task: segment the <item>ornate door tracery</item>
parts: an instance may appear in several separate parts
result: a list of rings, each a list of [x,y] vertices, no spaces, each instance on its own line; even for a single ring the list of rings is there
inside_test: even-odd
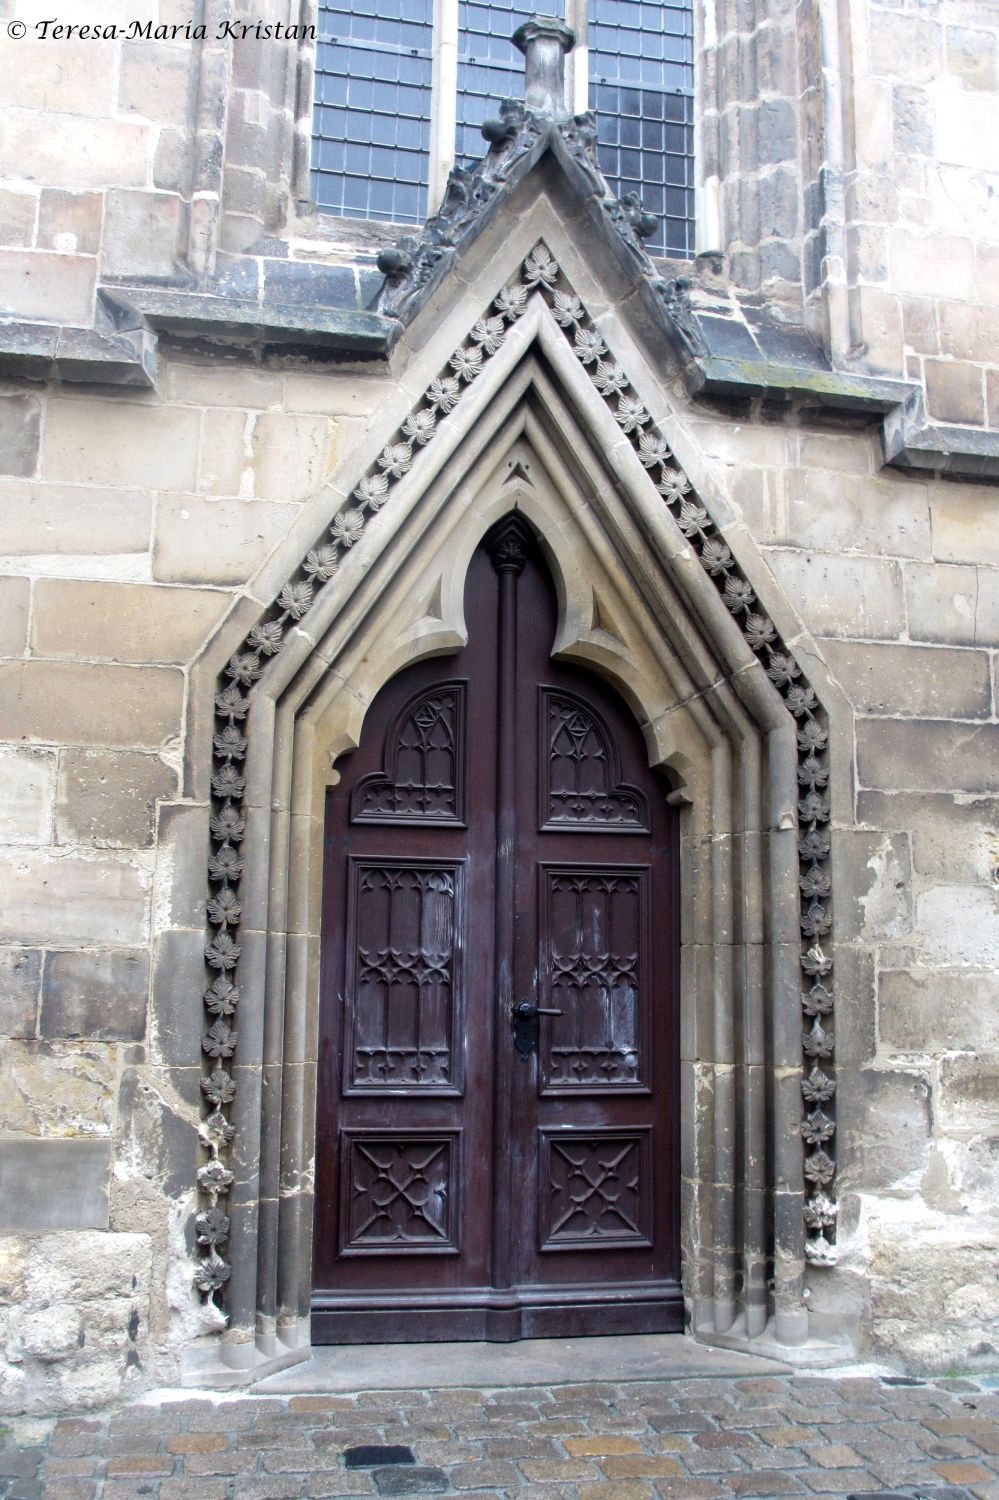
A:
[[[676,829],[663,784],[648,770],[640,732],[615,694],[580,670],[550,660],[557,613],[548,574],[522,522],[510,517],[492,531],[470,566],[465,599],[469,644],[457,657],[410,667],[382,691],[327,806],[313,1304],[314,1341],[522,1336],[678,1329],[683,1324],[679,1284],[675,869]]]

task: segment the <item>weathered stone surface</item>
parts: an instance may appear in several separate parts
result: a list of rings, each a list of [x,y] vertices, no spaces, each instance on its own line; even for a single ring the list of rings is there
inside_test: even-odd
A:
[[[922,961],[932,965],[965,965],[999,968],[999,885],[983,889],[963,886],[939,886],[917,896],[915,925]]]
[[[933,296],[940,291],[942,274],[946,275],[945,283],[949,297],[971,300],[974,281],[972,242],[968,239],[942,235],[919,236],[901,228],[894,231],[891,238],[891,262],[894,288],[897,292],[919,295]]]
[[[261,411],[269,408],[280,409],[284,404],[286,383],[292,381],[293,377],[236,365],[221,368],[215,363],[185,363],[171,359],[164,367],[164,388],[169,400],[221,409],[241,408]],[[325,380],[315,380],[316,386],[324,386]],[[344,388],[331,376],[339,391]],[[302,410],[312,410],[306,405]]]
[[[260,498],[283,501],[298,501],[306,498],[321,488],[339,455],[339,426],[332,417],[319,415],[283,416],[265,412],[255,419],[252,440],[252,465],[254,473],[254,495]]]
[[[144,276],[163,279],[170,276],[174,268],[180,224],[180,199],[176,194],[113,190],[106,195],[105,223],[102,247],[102,262],[105,273],[112,276]]]
[[[0,398],[0,474],[30,477],[35,471],[39,450],[40,428],[40,406],[36,397],[28,395],[5,395]]]
[[[915,155],[932,155],[933,149],[934,117],[930,92],[921,88],[898,85],[892,89],[893,119],[893,142],[896,152]],[[903,200],[909,212],[904,216],[913,223],[912,200]],[[928,217],[915,219],[918,224],[928,223]]]
[[[36,950],[15,947],[0,950],[0,1037],[32,1037],[35,1033],[42,954]]]
[[[219,584],[243,583],[251,577],[298,514],[297,507],[265,502],[229,500],[206,500],[192,496],[162,498],[157,507],[154,537],[153,574],[162,581]]]
[[[866,787],[906,790],[924,788],[931,791],[959,788],[968,794],[999,792],[999,727],[992,725],[959,725],[937,720],[914,721],[871,719],[857,725],[858,769],[860,784]]]
[[[785,477],[788,489],[786,540],[793,546],[810,550],[853,551],[920,558],[930,556],[930,530],[925,487],[906,478],[874,478],[868,474],[848,475],[841,471],[844,458],[838,453],[830,454],[832,439],[808,439],[818,458],[825,462],[834,456],[833,473],[829,468],[793,470]],[[859,444],[843,444],[856,461]]]
[[[900,77],[909,81],[935,82],[943,68],[944,29],[937,20],[918,18],[911,14],[885,10],[874,13],[868,23],[873,69],[878,75]]]
[[[913,866],[915,873],[953,884],[983,884],[995,878],[996,857],[994,842],[999,826],[999,800],[938,793],[896,794],[863,791],[858,798],[858,817],[861,822],[886,830],[908,830],[913,852]]]
[[[38,251],[0,250],[0,313],[45,323],[63,323],[86,326],[92,323],[96,280],[96,261],[90,257]]]
[[[947,422],[980,425],[984,420],[984,376],[979,367],[954,360],[927,359],[924,363],[928,410],[931,417]]]
[[[106,1136],[111,1132],[117,1078],[117,1059],[114,1047],[98,1042],[9,1040],[0,1051],[0,1132],[46,1137]]]
[[[142,491],[64,485],[36,484],[32,486],[30,506],[24,504],[24,486],[0,479],[0,551],[17,556],[55,554],[122,554],[148,551],[150,544],[152,520],[152,495]]]
[[[211,846],[207,813],[204,808],[182,803],[177,804],[163,803],[158,810],[158,823],[155,841],[157,850],[157,880],[154,897],[158,923],[164,928],[204,928],[207,920],[206,908],[207,896],[205,873]]]
[[[111,113],[116,49],[80,39],[41,37],[29,26],[27,35],[16,42],[16,54],[7,70],[9,78],[4,101],[11,106],[23,106],[33,111],[58,111],[68,116],[104,116]],[[90,128],[88,123],[73,122],[80,131]],[[47,180],[59,180],[57,172]]]
[[[152,1056],[166,1063],[189,1066],[200,1060],[200,1039],[203,1010],[201,995],[203,990],[205,937],[203,932],[174,929],[159,934],[156,941],[153,969],[150,1049]]]
[[[0,1379],[6,1376],[11,1388],[3,1393],[15,1409],[45,1416],[57,1411],[106,1405],[131,1374],[133,1381],[149,1358],[149,1299],[151,1275],[151,1240],[146,1234],[97,1232],[90,1229],[0,1237],[0,1285],[10,1308],[6,1321],[4,1345],[9,1364],[0,1364]],[[85,1481],[61,1479],[61,1473],[88,1473],[89,1429],[63,1427],[64,1453],[44,1486],[54,1494]]]
[[[50,843],[52,831],[52,819],[57,761],[55,753],[47,750],[20,749],[0,746],[0,843],[33,845]]]
[[[952,493],[950,486],[936,486],[931,498],[931,510],[934,557],[943,561],[999,566],[999,494],[991,488],[962,485],[958,493]],[[997,333],[994,349],[999,347],[999,333]]]
[[[880,1041],[884,1047],[898,1052],[923,1053],[970,1050],[999,1051],[999,1009],[995,1005],[995,976],[989,971],[914,968],[910,970],[884,971],[878,978],[878,1020]]]
[[[937,151],[941,161],[960,164],[966,168],[978,168],[990,172],[999,171],[999,140],[994,129],[994,100],[984,93],[940,88],[937,92]]]
[[[46,129],[40,130],[37,110],[11,109],[7,112],[4,135],[0,141],[0,173],[4,178],[59,185],[68,189],[87,189],[127,185],[144,186],[147,174],[147,160],[152,132],[148,125],[92,118],[84,125],[68,113],[46,113]],[[82,67],[77,76],[84,93],[90,88],[89,67]],[[59,50],[59,43],[42,42],[51,62]]]
[[[870,558],[787,551],[768,553],[768,560],[808,627],[817,635],[853,639],[893,639],[901,635],[905,627],[904,601],[899,567],[895,563]]]
[[[103,194],[91,192],[69,192],[54,188],[44,188],[40,196],[38,212],[38,245],[64,253],[96,254],[99,250],[103,212]]]
[[[0,579],[0,656],[19,656],[24,652],[27,642],[29,599],[29,584],[27,578],[5,577]]]
[[[196,1173],[199,1152],[197,1110],[187,1107],[166,1089],[162,1088],[160,1078],[145,1078],[140,1070],[128,1068],[122,1074],[118,1103],[119,1128],[122,1138],[127,1143],[128,1173],[156,1186],[167,1197],[179,1198],[187,1192]]]
[[[106,1229],[108,1220],[108,1179],[111,1163],[110,1140],[65,1140],[7,1136],[0,1139],[0,1233],[92,1229]]]
[[[43,656],[77,656],[133,663],[187,663],[204,644],[229,604],[229,597],[215,591],[41,579],[35,586],[32,635],[34,651]]]
[[[941,350],[945,355],[958,360],[995,363],[995,349],[999,343],[999,307],[948,302],[941,304],[940,327]],[[967,504],[974,506],[975,498],[973,492],[966,495]]]
[[[370,376],[330,374],[320,376],[290,371],[285,376],[285,405],[289,412],[321,413],[344,418],[362,419],[377,410],[381,397],[380,381]]]
[[[255,414],[232,412],[219,414],[205,425],[199,468],[199,488],[209,494],[282,501],[299,501],[315,493],[322,486],[338,455],[338,425],[332,417],[317,414],[293,415],[270,412]]]
[[[181,45],[168,45],[139,40],[121,48],[118,94],[119,105],[126,112],[144,116],[162,125],[185,126],[188,122],[188,94],[191,60],[189,49]]]
[[[62,751],[55,816],[56,843],[65,844],[83,843],[107,847],[148,847],[154,840],[156,801],[170,797],[176,790],[176,773],[156,755],[96,749]]]
[[[967,1131],[956,1139],[948,1139],[943,1147],[949,1162],[950,1172],[955,1185],[957,1198],[963,1210],[979,1222],[997,1227],[999,1198],[999,1132],[993,1123],[987,1133]],[[995,1078],[991,1085],[995,1089]]]
[[[0,854],[0,887],[5,893],[0,916],[0,941],[39,944],[108,944],[133,947],[144,942],[147,933],[150,874],[123,858],[116,859],[108,855],[87,857],[70,852],[21,850]]]
[[[948,1131],[999,1135],[999,1050],[995,1050],[991,1057],[986,1055],[987,1043],[973,1049],[980,1054],[976,1056],[948,1056],[941,1060],[938,1105],[942,1125]]]
[[[42,473],[46,479],[71,482],[146,487],[159,490],[188,490],[194,486],[201,414],[194,409],[168,408],[154,404],[96,402],[92,399],[55,399],[49,402],[43,446]]]
[[[990,662],[986,652],[953,650],[905,645],[854,644],[829,641],[822,650],[836,679],[841,682],[855,708],[864,713],[911,717],[975,719],[992,716]]]
[[[999,1348],[999,1284],[996,1277],[996,1249],[993,1225],[970,1222],[954,1215],[936,1216],[922,1214],[916,1206],[883,1204],[868,1222],[874,1347],[879,1357],[901,1359],[909,1370],[992,1368]],[[969,1340],[969,1327],[972,1322],[977,1332]]]
[[[999,629],[999,582],[992,579],[992,570],[968,566],[926,565],[916,563],[906,565],[904,571],[905,590],[909,621],[909,633],[913,640],[959,645],[990,644]]]
[[[34,661],[0,664],[0,696],[5,704],[6,732],[10,738],[73,744],[124,745],[156,747],[179,733],[183,696],[183,679],[179,670]]]
[[[947,74],[958,79],[968,88],[991,90],[999,89],[999,77],[997,73],[997,53],[999,46],[995,33],[984,28],[952,24],[945,29]]]
[[[917,1072],[865,1069],[858,1073],[844,1076],[838,1098],[844,1133],[853,1148],[844,1165],[851,1186],[865,1192],[898,1191],[917,1187],[928,1165],[931,1133],[930,1091],[927,1079]],[[854,1166],[853,1150],[858,1154]]]
[[[912,929],[911,859],[907,834],[873,834],[860,830],[838,830],[833,843],[833,874],[837,904],[837,935],[840,940],[898,941],[906,938]]]
[[[48,954],[45,962],[39,1023],[40,1036],[52,1038],[89,1038],[107,1040],[143,1041],[145,1035],[149,977],[148,953],[143,949],[117,952],[62,951]]]
[[[872,1063],[877,1053],[875,964],[871,948],[864,944],[837,943],[835,969],[838,998],[835,1019],[837,1064],[844,1067],[862,1068]]]
[[[0,245],[7,247],[30,247],[34,239],[38,210],[38,193],[19,192],[0,188]]]
[[[873,369],[888,375],[901,375],[905,373],[905,361],[903,349],[903,320],[900,296],[881,287],[861,285],[857,290],[857,301],[862,314],[868,360]]]

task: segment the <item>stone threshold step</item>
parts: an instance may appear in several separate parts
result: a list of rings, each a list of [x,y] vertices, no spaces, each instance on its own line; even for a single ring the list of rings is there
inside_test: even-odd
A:
[[[316,1348],[310,1359],[255,1383],[254,1393],[275,1395],[369,1390],[420,1389],[461,1386],[480,1388],[529,1386],[607,1381],[679,1380],[704,1377],[788,1374],[789,1366],[781,1361],[700,1344],[680,1333],[631,1336],[525,1340],[513,1343],[458,1342],[450,1343],[360,1345]]]

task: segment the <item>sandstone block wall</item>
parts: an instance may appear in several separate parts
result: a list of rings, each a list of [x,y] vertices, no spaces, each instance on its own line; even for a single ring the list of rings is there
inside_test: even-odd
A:
[[[0,139],[0,313],[35,322],[93,325],[98,280],[124,276],[163,281],[184,270],[187,253],[194,131],[191,91],[197,76],[198,44],[185,38],[183,27],[193,19],[191,6],[170,0],[139,0],[133,5],[111,0],[97,12],[83,0],[68,0],[56,17],[61,24],[129,27],[178,28],[169,40],[60,36],[39,26],[55,14],[27,0],[9,0],[3,17],[24,23],[26,34],[19,39],[2,32],[0,60],[4,76],[4,125]]]
[[[929,421],[982,428],[999,426],[999,372],[996,317],[999,298],[999,220],[994,207],[999,175],[999,28],[993,7],[976,0],[932,0],[915,8],[890,0],[780,0],[762,7],[716,0],[701,15],[702,158],[713,208],[702,225],[701,246],[726,250],[735,284],[786,308],[788,318],[806,317],[839,365],[905,376],[922,382]],[[702,237],[717,223],[717,247]]]
[[[181,904],[204,923],[203,864],[186,866],[173,836],[182,772],[184,709],[190,666],[236,597],[323,481],[375,398],[372,380],[177,364],[167,370],[161,395],[124,398],[54,387],[0,387],[3,439],[0,449],[0,702],[0,1313],[0,1399],[11,1408],[45,1412],[111,1400],[137,1383],[175,1378],[178,1343],[219,1321],[203,1311],[192,1289],[189,1256],[199,1097],[197,994],[185,995],[194,1029],[178,1040],[165,1013],[150,1007],[150,974],[164,965]]]
[[[853,708],[853,733],[838,749],[854,762],[853,806],[843,809],[833,843],[839,983],[849,989],[837,1016],[843,1267],[858,1274],[858,1296],[869,1303],[871,1353],[921,1369],[990,1367],[999,1348],[999,1130],[995,1004],[999,989],[999,650],[999,488],[918,481],[880,469],[876,442],[856,436],[699,425],[698,433],[721,467],[764,554]],[[816,1307],[827,1296],[819,1273],[812,1282]]]

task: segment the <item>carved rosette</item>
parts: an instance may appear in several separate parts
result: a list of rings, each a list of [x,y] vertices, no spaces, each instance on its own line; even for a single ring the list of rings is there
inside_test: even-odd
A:
[[[828,780],[828,717],[795,658],[757,602],[754,591],[660,431],[546,246],[540,242],[522,264],[522,285],[541,292],[572,349],[631,444],[669,510],[796,723],[799,796],[797,809],[799,862],[804,1074],[802,1081],[806,1244],[807,1259],[816,1266],[833,1264],[836,1217],[833,1102],[836,1089],[832,1060],[834,1054],[832,960],[828,952],[832,927]]]

